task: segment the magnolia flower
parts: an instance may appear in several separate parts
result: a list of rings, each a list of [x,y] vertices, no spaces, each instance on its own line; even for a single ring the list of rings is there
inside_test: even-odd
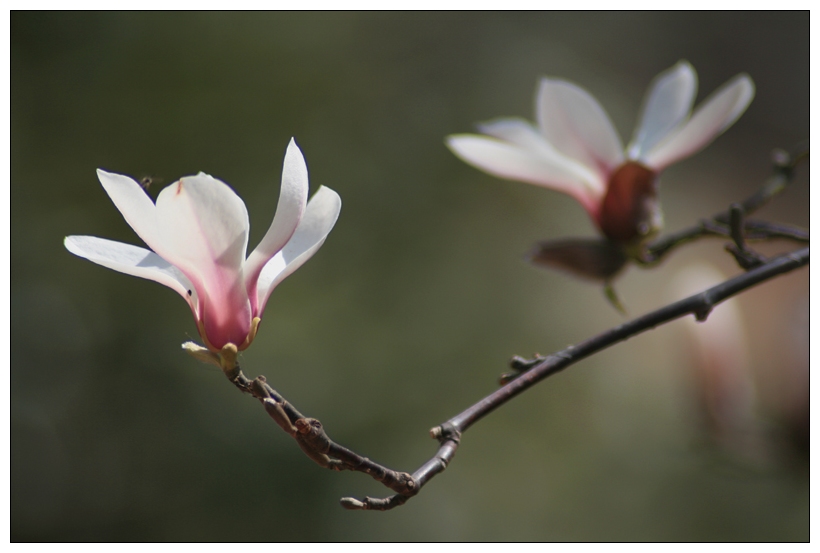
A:
[[[693,391],[705,428],[717,442],[728,450],[753,458],[762,454],[762,425],[756,414],[759,405],[749,355],[749,343],[739,299],[735,297],[723,302],[709,313],[708,319],[699,322],[694,318],[687,318],[679,328],[686,329],[685,349],[691,366]],[[719,269],[707,262],[701,262],[685,267],[672,277],[666,287],[666,295],[671,299],[685,298],[725,281],[727,277]]]
[[[699,151],[736,121],[754,97],[754,86],[748,75],[740,74],[718,89],[692,113],[697,87],[696,72],[688,62],[682,61],[655,78],[650,86],[632,141],[625,150],[610,120],[600,105],[588,92],[574,84],[560,79],[545,78],[541,80],[536,99],[537,127],[521,119],[500,119],[480,125],[480,130],[488,136],[463,134],[447,137],[447,145],[458,157],[484,171],[497,176],[539,185],[565,193],[579,201],[601,231],[608,239],[624,245],[644,240],[660,228],[662,219],[657,199],[656,178],[663,169]]]
[[[183,178],[164,189],[158,196],[155,204],[135,179],[97,169],[97,175],[103,187],[134,231],[152,250],[91,236],[68,236],[63,243],[71,253],[120,272],[156,281],[176,291],[187,301],[193,313],[198,330],[209,350],[187,343],[187,350],[202,359],[220,364],[218,354],[225,349],[243,350],[252,342],[272,289],[313,255],[323,243],[338,218],[341,202],[337,192],[321,186],[308,203],[308,174],[303,155],[292,139],[285,155],[280,195],[276,212],[269,230],[253,252],[246,258],[249,229],[248,214],[244,203],[228,185],[204,173]]]

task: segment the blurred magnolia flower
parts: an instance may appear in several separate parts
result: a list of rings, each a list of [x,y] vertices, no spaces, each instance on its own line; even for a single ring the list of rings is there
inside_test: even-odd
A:
[[[219,352],[243,350],[253,341],[266,304],[273,289],[314,254],[323,243],[337,219],[342,204],[338,193],[322,186],[307,203],[309,181],[305,160],[292,139],[285,155],[280,195],[275,216],[265,236],[252,253],[246,258],[249,229],[248,214],[244,203],[228,185],[204,173],[183,178],[162,190],[154,204],[139,183],[131,178],[97,169],[98,178],[105,190],[130,226],[153,251],[127,244],[89,236],[68,236],[63,243],[71,253],[120,272],[156,281],[176,291],[187,301],[193,313],[198,330],[208,349],[187,343],[184,348],[199,358],[220,365]]]
[[[688,62],[682,61],[655,78],[651,84],[632,140],[625,150],[609,118],[598,102],[581,87],[562,79],[542,78],[536,97],[536,126],[520,119],[499,119],[478,126],[486,136],[466,134],[452,135],[447,138],[448,147],[461,159],[488,173],[501,177],[539,185],[568,194],[580,202],[606,238],[623,246],[638,245],[660,229],[662,218],[657,198],[656,178],[663,169],[701,150],[739,118],[754,97],[754,86],[747,74],[740,74],[717,90],[692,113],[692,108],[697,89],[696,72]]]
[[[729,450],[762,461],[762,426],[757,414],[757,395],[749,354],[749,343],[738,298],[732,298],[714,307],[707,319],[701,322],[689,317],[681,323],[686,332],[685,342],[692,371],[693,397],[705,429],[716,442]],[[667,284],[667,297],[676,300],[699,293],[726,280],[726,276],[715,266],[707,262],[698,262],[678,271]]]

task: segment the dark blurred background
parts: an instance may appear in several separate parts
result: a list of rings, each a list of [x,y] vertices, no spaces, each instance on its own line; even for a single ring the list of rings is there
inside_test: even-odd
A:
[[[725,392],[748,406],[735,429],[716,431],[696,351],[708,350],[681,320],[616,346],[540,384],[470,429],[451,467],[403,507],[387,513],[346,512],[337,504],[340,496],[384,496],[386,489],[360,474],[327,472],[309,461],[252,400],[239,394],[216,369],[184,355],[179,344],[198,337],[188,307],[173,291],[152,282],[118,274],[70,255],[61,244],[67,234],[87,234],[140,244],[96,180],[95,168],[164,180],[150,192],[202,170],[228,182],[249,206],[252,247],[263,237],[275,209],[285,147],[293,135],[306,155],[313,190],[325,183],[344,199],[340,220],[320,252],[273,293],[257,340],[241,359],[247,375],[261,374],[304,413],[321,419],[337,441],[394,468],[413,471],[436,450],[426,431],[492,391],[510,355],[552,352],[624,321],[593,285],[527,266],[522,257],[536,240],[595,234],[581,206],[562,194],[491,177],[457,160],[443,145],[446,134],[472,131],[476,122],[503,116],[533,117],[533,98],[539,76],[559,76],[581,84],[600,100],[627,142],[650,79],[683,58],[699,71],[699,100],[738,72],[750,73],[758,95],[744,116],[704,152],[665,171],[660,188],[668,230],[681,228],[750,194],[770,173],[770,151],[809,137],[809,12],[772,13],[37,13],[11,13],[11,540],[264,540],[809,540],[808,407],[808,268],[745,292],[734,304],[741,323],[709,327],[710,336],[730,335],[712,358],[748,359]],[[693,271],[738,273],[719,239],[687,246],[654,271],[630,269],[616,285],[632,317],[682,296]],[[794,186],[759,214],[773,220],[809,226],[808,168],[803,167]],[[793,246],[775,243],[762,249],[773,254]]]

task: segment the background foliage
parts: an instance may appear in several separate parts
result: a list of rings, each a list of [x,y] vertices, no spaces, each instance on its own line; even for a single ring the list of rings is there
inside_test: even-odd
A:
[[[627,141],[651,77],[685,57],[700,75],[700,99],[741,70],[754,77],[758,96],[738,123],[706,151],[664,173],[661,190],[668,229],[680,228],[750,193],[769,173],[769,151],[809,137],[809,13],[16,13],[11,14],[11,535],[13,540],[800,540],[809,539],[808,465],[787,432],[808,393],[808,270],[784,277],[740,297],[761,416],[783,447],[752,457],[713,446],[699,424],[685,322],[678,322],[619,345],[540,385],[471,429],[451,467],[405,506],[389,513],[345,512],[336,503],[341,495],[384,495],[384,490],[361,474],[336,474],[316,468],[249,398],[243,397],[215,370],[184,355],[178,344],[197,335],[189,311],[175,293],[152,282],[122,276],[71,256],[61,245],[66,234],[87,234],[140,243],[95,180],[94,168],[165,179],[151,194],[180,177],[203,170],[230,183],[249,206],[252,247],[263,236],[276,206],[282,158],[292,135],[306,154],[313,189],[326,183],[344,199],[340,222],[318,254],[273,293],[257,340],[242,358],[247,375],[262,374],[304,413],[322,420],[336,440],[392,467],[412,471],[435,450],[426,431],[491,391],[511,354],[549,353],[621,321],[595,286],[529,267],[521,258],[536,240],[595,232],[581,207],[563,195],[490,177],[457,160],[442,144],[445,134],[472,131],[474,122],[501,116],[533,117],[533,97],[539,75],[561,76],[585,86],[600,100]],[[717,241],[690,246],[653,272],[629,270],[617,287],[631,314],[639,314],[675,297],[669,283],[694,260],[708,259],[728,275],[738,271]],[[807,169],[793,188],[760,215],[808,226]]]

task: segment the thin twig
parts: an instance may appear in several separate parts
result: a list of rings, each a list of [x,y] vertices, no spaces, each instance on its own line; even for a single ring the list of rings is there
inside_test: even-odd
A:
[[[775,150],[772,155],[774,173],[756,193],[737,205],[744,218],[764,206],[774,197],[783,191],[792,181],[796,167],[809,158],[809,142],[805,141],[794,147],[791,152],[779,149]],[[704,236],[718,236],[731,237],[731,209],[715,214],[709,219],[703,220],[693,226],[666,235],[649,244],[640,262],[645,265],[654,265],[663,259],[670,251],[679,246]],[[783,238],[808,243],[808,233],[801,229],[756,221],[746,221],[743,226],[747,233],[747,238],[758,240],[773,238]]]
[[[776,257],[757,267],[702,292],[656,310],[606,331],[585,341],[543,358],[537,358],[530,368],[502,387],[446,422],[432,429],[430,434],[441,442],[437,453],[411,476],[417,484],[412,491],[414,496],[432,478],[445,469],[454,456],[464,432],[477,421],[540,381],[595,353],[641,333],[676,319],[692,314],[700,321],[704,321],[717,304],[751,287],[804,266],[809,263],[809,247]],[[410,496],[400,494],[385,498],[373,498],[367,497],[362,500],[346,497],[341,499],[342,506],[349,509],[374,510],[388,510],[405,503]],[[513,360],[520,366],[528,364],[526,360],[518,358]]]

